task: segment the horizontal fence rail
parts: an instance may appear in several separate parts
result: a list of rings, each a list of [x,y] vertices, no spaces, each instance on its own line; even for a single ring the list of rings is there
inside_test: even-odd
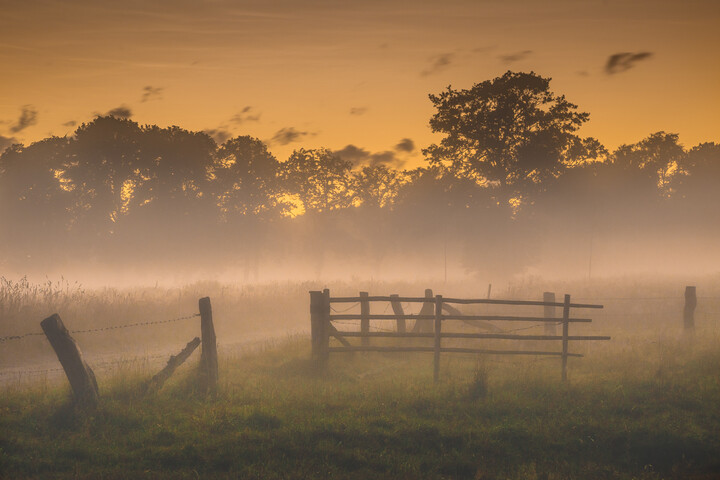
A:
[[[558,322],[557,318],[533,317],[507,316],[491,315],[445,315],[441,315],[442,320],[460,320],[513,321],[548,322]],[[366,318],[369,320],[397,320],[398,315],[382,314],[370,314],[366,315],[358,314],[332,314],[328,317],[330,321],[339,320],[356,320]],[[436,319],[436,315],[418,315],[408,314],[403,316],[405,319],[426,320],[432,320]],[[574,323],[590,323],[593,319],[585,318],[570,318],[564,321]]]
[[[356,297],[331,297],[328,289],[323,291],[311,291],[311,324],[313,357],[322,369],[327,365],[330,353],[355,352],[393,352],[410,353],[425,352],[434,354],[434,380],[438,382],[440,357],[442,353],[459,353],[501,355],[527,355],[557,357],[562,359],[561,377],[564,382],[567,378],[567,358],[584,356],[569,352],[569,341],[595,341],[610,340],[610,336],[590,335],[570,335],[568,330],[571,323],[591,323],[591,318],[570,317],[570,309],[601,309],[604,305],[572,303],[569,295],[564,295],[564,302],[556,302],[554,294],[546,292],[542,301],[527,300],[465,299],[433,295],[431,290],[426,290],[424,297],[372,296],[363,291]],[[558,351],[539,349],[502,349],[443,345],[443,340],[491,340],[560,342]],[[452,305],[505,306],[509,308],[528,307],[544,307],[543,316],[493,314],[465,314]],[[371,339],[432,339],[434,345],[370,345]],[[487,333],[474,333],[451,331],[443,331],[443,324],[450,321],[450,325],[467,324],[490,331]],[[491,322],[532,322],[538,325],[504,331]],[[397,323],[397,330],[370,331],[370,321],[393,321]],[[372,314],[370,305],[379,302],[387,302],[392,308],[393,313]],[[360,320],[359,331],[338,330],[334,323],[345,323]],[[510,333],[545,325],[545,335],[527,335]],[[419,313],[404,313],[403,304],[423,304]],[[331,313],[333,304],[354,304],[338,313]],[[406,321],[415,321],[412,331],[407,330]],[[337,340],[342,346],[330,346],[330,338]],[[348,339],[360,339],[360,345],[353,345]],[[557,325],[562,325],[562,334],[558,335],[555,329]],[[558,317],[555,312],[558,307],[562,308],[562,316]],[[360,306],[360,313],[348,311]]]
[[[443,297],[443,303],[460,304],[476,304],[530,306],[541,306],[564,307],[565,303],[561,302],[527,301],[519,300],[481,299],[463,299]],[[330,303],[358,303],[364,300],[374,302],[380,301],[387,302],[396,301],[406,303],[423,303],[434,301],[434,297],[411,297],[377,296],[369,296],[365,297],[333,297],[329,299]],[[604,305],[586,304],[574,304],[570,303],[570,308],[578,308],[601,309]]]

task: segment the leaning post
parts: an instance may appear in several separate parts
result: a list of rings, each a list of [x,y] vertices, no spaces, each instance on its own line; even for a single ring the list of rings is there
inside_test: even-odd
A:
[[[405,314],[402,306],[398,299],[400,295],[396,294],[391,294],[391,304],[393,311],[397,318],[397,333],[406,333],[406,325]]]
[[[442,321],[442,295],[436,295],[435,300],[434,339],[434,382],[438,384],[440,372],[441,335]]]
[[[214,393],[217,391],[218,371],[217,342],[213,322],[211,302],[209,297],[204,297],[199,300],[199,308],[201,319],[201,336],[202,346],[200,362],[200,378],[201,388],[207,392]]]
[[[42,329],[55,352],[65,372],[71,386],[76,403],[80,406],[92,408],[97,406],[99,396],[97,382],[93,371],[85,361],[78,345],[64,325],[58,314],[54,314],[40,323]]]
[[[563,314],[563,318],[562,325],[563,323],[562,344],[562,373],[561,377],[563,382],[567,382],[567,370],[568,348],[569,325],[570,303],[570,295],[566,293],[564,297]]]
[[[147,383],[144,386],[145,393],[159,390],[175,371],[179,366],[183,364],[200,344],[201,342],[200,337],[195,337],[194,339],[187,343],[186,347],[177,355],[171,355],[166,366]]]
[[[424,301],[418,316],[432,316],[434,307],[433,294],[432,289],[425,289],[425,295],[426,301]],[[432,318],[424,319],[418,318],[413,328],[413,333],[427,333],[432,332],[433,326],[433,322]]]
[[[696,286],[686,286],[685,293],[685,301],[683,315],[683,319],[684,331],[686,334],[690,334],[694,333],[695,322],[694,321],[694,312],[697,305]]]

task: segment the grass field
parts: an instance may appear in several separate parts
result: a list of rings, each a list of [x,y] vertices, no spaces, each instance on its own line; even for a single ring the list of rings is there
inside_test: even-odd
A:
[[[318,375],[310,365],[306,338],[290,338],[261,352],[221,358],[221,388],[217,397],[207,398],[194,390],[194,365],[191,360],[161,392],[145,398],[139,392],[146,373],[130,368],[100,382],[102,401],[96,412],[84,413],[72,408],[67,387],[43,385],[5,392],[0,399],[0,470],[3,478],[462,478],[474,479],[665,478],[711,479],[720,477],[720,349],[704,341],[688,353],[684,342],[652,346],[624,355],[597,353],[571,363],[571,382],[565,386],[558,381],[557,360],[494,361],[465,356],[443,358],[443,379],[438,386],[432,384],[430,355],[403,356],[374,354],[337,357],[325,375]]]
[[[432,355],[421,354],[333,354],[330,367],[321,375],[312,367],[308,338],[303,334],[285,335],[260,347],[236,348],[221,343],[219,392],[214,398],[195,391],[196,352],[162,390],[149,396],[141,395],[143,382],[158,370],[158,365],[142,361],[126,361],[99,375],[101,403],[96,411],[82,412],[71,405],[69,388],[63,379],[37,378],[0,387],[0,478],[124,479],[124,478],[720,479],[720,339],[713,323],[700,324],[694,339],[682,338],[674,328],[652,317],[630,329],[621,317],[596,324],[592,333],[612,333],[613,340],[584,347],[585,359],[570,359],[569,383],[559,382],[559,360],[535,357],[477,357],[472,355],[443,355],[439,385],[432,382]],[[103,321],[110,324],[137,314],[132,309],[155,315],[183,314],[208,289],[215,299],[218,339],[230,337],[238,323],[235,319],[270,309],[267,321],[255,331],[274,326],[278,332],[307,323],[307,284],[276,288],[293,300],[281,305],[271,293],[274,288],[230,294],[212,290],[216,285],[175,292],[171,301],[152,301],[152,291],[113,295],[75,292],[75,301],[64,306],[67,319],[94,317],[87,312],[109,312]],[[182,346],[192,332],[180,329],[164,337]],[[5,359],[22,351],[22,341],[1,345]],[[132,344],[131,329],[118,331],[115,348]],[[107,350],[113,338],[90,345],[90,350]],[[234,305],[245,310],[226,318],[222,312]],[[47,348],[41,344],[23,348],[33,354]],[[383,293],[404,293],[403,286],[390,286]],[[162,337],[162,330],[149,336],[151,345]],[[21,305],[11,318],[20,318]],[[44,307],[32,307],[38,316]]]

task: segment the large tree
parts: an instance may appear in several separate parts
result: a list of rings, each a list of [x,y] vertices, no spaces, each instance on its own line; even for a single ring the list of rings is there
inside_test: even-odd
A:
[[[345,208],[351,205],[354,200],[354,180],[351,174],[352,163],[344,160],[328,149],[301,149],[293,152],[287,161],[281,164],[280,177],[287,192],[292,195],[297,195],[303,205],[305,212],[323,212]]]
[[[383,164],[371,166],[364,166],[354,174],[357,190],[357,196],[360,203],[364,208],[376,209],[390,207],[398,196],[399,190],[405,181],[405,173],[384,165]]]
[[[238,216],[248,216],[265,214],[273,209],[277,201],[278,187],[277,177],[279,164],[275,157],[269,152],[266,145],[258,139],[248,136],[238,136],[227,141],[219,148],[217,156],[218,160],[213,170],[216,182],[218,201],[226,220]]]
[[[557,177],[566,168],[593,157],[601,146],[594,139],[581,139],[575,133],[589,117],[589,113],[577,112],[577,106],[549,90],[550,78],[544,78],[534,73],[518,73],[509,71],[502,76],[477,84],[469,89],[456,90],[451,87],[438,95],[430,94],[430,99],[437,111],[430,121],[431,131],[443,134],[444,138],[424,151],[431,163],[447,165],[455,175],[471,179],[492,188],[498,204],[505,207],[528,203],[537,192],[543,189],[543,181]]]
[[[652,134],[636,144],[628,145],[622,145],[612,154],[612,162],[617,168],[625,170],[629,176],[635,176],[644,179],[652,184],[662,196],[670,196],[672,192],[672,184],[673,176],[679,173],[686,153],[679,141],[678,134],[660,131]]]

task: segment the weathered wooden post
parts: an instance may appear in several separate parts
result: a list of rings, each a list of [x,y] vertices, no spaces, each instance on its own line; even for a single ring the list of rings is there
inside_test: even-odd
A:
[[[549,322],[545,322],[544,327],[544,331],[545,335],[553,335],[553,336],[557,334],[557,327],[556,323]],[[555,318],[556,306],[546,305],[544,307],[544,318]],[[543,292],[543,302],[548,303],[555,303],[555,292]]]
[[[71,386],[76,403],[80,406],[90,408],[97,406],[99,396],[97,383],[94,373],[84,360],[78,344],[71,336],[58,314],[54,314],[43,320],[40,325],[47,338],[54,350],[65,372]]]
[[[311,303],[310,302],[311,325],[311,337],[312,357],[318,369],[322,370],[326,365],[329,355],[329,332],[330,328],[329,315],[329,289],[322,291],[310,291]]]
[[[323,292],[319,291],[310,291],[310,306],[311,328],[311,355],[313,360],[318,361],[320,359],[322,331],[323,305],[324,301]]]
[[[440,370],[441,336],[442,322],[442,295],[437,295],[435,298],[435,308],[434,331],[435,334],[434,339],[434,381],[436,384],[439,380]]]
[[[199,300],[199,307],[201,319],[201,336],[202,346],[200,362],[200,386],[205,392],[212,393],[217,392],[218,374],[217,341],[213,323],[211,303],[209,297],[204,297]]]
[[[324,366],[327,365],[329,358],[329,343],[331,327],[330,316],[331,309],[330,300],[330,292],[327,288],[323,290],[322,326],[321,335],[321,357]]]
[[[694,312],[697,306],[696,287],[694,286],[686,286],[685,293],[685,301],[683,313],[684,333],[689,334],[694,333]]]
[[[391,299],[391,305],[394,313],[397,317],[397,333],[406,333],[406,323],[404,311],[402,306],[398,299],[400,295],[396,294],[390,295]]]
[[[363,335],[361,338],[361,346],[369,346],[369,336],[366,335],[369,334],[369,323],[370,305],[368,300],[369,292],[360,292],[359,295],[360,299],[361,317],[361,332]]]
[[[561,377],[563,382],[567,381],[567,372],[568,346],[569,327],[570,305],[570,294],[565,294],[564,298],[563,313],[563,322],[562,345],[562,373]]]
[[[201,342],[200,337],[195,337],[194,339],[187,343],[186,347],[177,355],[170,356],[166,366],[145,385],[145,393],[149,393],[153,391],[159,390],[179,366],[183,364],[200,344]]]

